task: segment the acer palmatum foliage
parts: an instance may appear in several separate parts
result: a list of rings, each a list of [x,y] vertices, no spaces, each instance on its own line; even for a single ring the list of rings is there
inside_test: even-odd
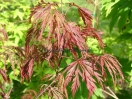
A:
[[[13,47],[11,48],[15,50],[15,54],[21,60],[19,61],[21,78],[24,80],[26,78],[27,80],[31,78],[33,73],[33,69],[35,64],[36,63],[41,65],[44,61],[47,61],[49,65],[52,69],[56,71],[56,75],[46,75],[41,79],[50,83],[49,85],[45,84],[41,86],[40,91],[38,97],[43,94],[44,95],[47,93],[49,97],[54,97],[55,99],[59,99],[68,98],[67,88],[66,88],[69,83],[72,82],[71,89],[73,98],[75,94],[80,85],[80,79],[81,77],[82,81],[86,82],[86,86],[89,92],[89,97],[87,98],[90,98],[96,88],[96,84],[98,83],[103,87],[103,83],[106,79],[106,67],[112,77],[114,84],[116,84],[117,77],[121,76],[120,77],[124,79],[123,75],[120,69],[120,65],[118,61],[114,56],[107,54],[98,55],[92,54],[87,51],[89,48],[86,42],[87,38],[91,36],[97,40],[99,44],[99,47],[103,49],[104,48],[104,44],[100,36],[101,32],[91,27],[92,23],[92,14],[88,9],[80,7],[77,5],[73,3],[69,3],[70,7],[76,7],[81,18],[85,25],[81,26],[77,26],[76,22],[71,22],[67,21],[66,16],[66,15],[60,12],[59,13],[58,7],[59,9],[59,4],[57,3],[46,3],[42,0],[41,1],[38,5],[31,9],[31,14],[29,18],[29,21],[32,25],[28,32],[26,36],[26,40],[25,47],[24,49]],[[67,66],[61,70],[60,69],[61,64],[63,59],[69,58],[65,52],[63,51],[65,50],[69,50],[71,55],[70,57],[73,61]],[[24,94],[30,97],[34,95],[36,96],[36,92],[30,91],[29,90],[29,94]],[[0,69],[0,72],[5,80],[7,79],[3,70]],[[11,61],[13,66],[13,61]],[[30,93],[35,93],[31,95]],[[77,51],[74,49],[78,49]],[[66,74],[66,76],[63,75]],[[44,90],[41,89],[44,88]],[[25,97],[27,96],[22,96]]]
[[[66,19],[65,15],[58,11],[59,4],[55,3],[48,3],[42,2],[38,4],[38,5],[31,9],[31,14],[29,20],[32,25],[27,34],[25,46],[26,56],[30,56],[21,69],[21,74],[22,78],[27,78],[25,79],[31,78],[31,76],[33,72],[33,68],[34,62],[38,62],[43,63],[41,62],[46,61],[50,64],[48,65],[55,70],[60,68],[61,61],[62,59],[67,57],[63,52],[63,50],[68,49],[70,52],[74,61],[67,66],[62,70],[59,72],[62,76],[64,79],[61,84],[61,90],[57,90],[60,88],[57,83],[56,86],[50,85],[45,92],[48,92],[48,95],[51,96],[55,97],[56,99],[60,99],[64,98],[63,95],[68,98],[66,90],[66,86],[71,82],[72,82],[71,90],[72,92],[73,98],[80,84],[79,78],[82,78],[82,81],[86,82],[86,86],[89,91],[89,99],[91,96],[96,88],[96,83],[99,83],[103,88],[103,83],[106,78],[106,75],[105,68],[107,68],[111,76],[114,83],[116,82],[116,78],[120,75],[122,79],[124,79],[122,73],[120,69],[120,65],[116,58],[112,55],[104,54],[97,56],[93,54],[88,53],[87,51],[82,51],[84,50],[88,50],[88,46],[86,42],[87,38],[87,37],[91,36],[98,40],[100,48],[104,48],[104,44],[100,36],[100,31],[96,30],[96,29],[91,27],[92,23],[92,14],[88,9],[84,8],[82,8],[73,3],[69,3],[70,7],[74,6],[78,9],[78,13],[79,13],[83,20],[85,25],[80,27],[74,22],[68,22]],[[56,78],[52,79],[56,81],[54,82],[56,83],[60,82]],[[66,77],[64,77],[63,73],[66,73]],[[76,47],[79,51],[75,51]],[[32,51],[32,48],[34,48],[35,51]],[[41,51],[41,49],[44,49],[45,51]],[[81,55],[78,54],[81,53]],[[61,76],[56,76],[59,77]],[[57,92],[60,91],[59,93]]]

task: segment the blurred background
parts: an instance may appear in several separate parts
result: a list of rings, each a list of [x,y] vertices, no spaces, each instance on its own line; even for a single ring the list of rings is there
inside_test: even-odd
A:
[[[121,68],[125,78],[125,80],[122,84],[120,80],[118,80],[118,84],[115,88],[113,85],[111,77],[108,74],[107,88],[102,92],[100,87],[97,85],[98,87],[95,93],[93,94],[92,99],[132,99],[132,0],[77,0],[43,0],[46,2],[61,2],[66,3],[73,2],[78,5],[82,7],[87,8],[92,12],[93,20],[93,24],[92,26],[103,32],[101,35],[103,40],[105,44],[105,48],[106,49],[102,50],[99,49],[97,41],[93,38],[88,38],[87,42],[89,46],[89,50],[91,53],[100,54],[103,52],[108,53],[113,55],[118,59],[122,66]],[[33,7],[38,4],[38,0],[0,0],[0,28],[4,27],[4,28],[8,35],[8,41],[4,43],[7,45],[18,46],[23,47],[25,43],[25,38],[27,31],[31,25],[31,24],[28,23],[28,19],[30,14],[30,8]],[[19,75],[19,67],[16,67],[15,70],[16,75],[14,75],[14,70],[13,72],[9,62],[9,64],[7,64],[8,71],[9,69],[8,74],[12,82],[12,84],[4,83],[4,87],[7,93],[12,86],[13,86],[13,90],[10,96],[10,99],[21,99],[22,95],[24,94],[24,90],[29,89],[34,89],[39,83],[38,79],[40,79],[43,75],[44,74],[48,73],[52,73],[52,70],[51,70],[47,67],[45,65],[41,68],[34,68],[34,75],[32,79],[29,83],[23,82],[25,83],[21,83]],[[65,4],[61,5],[63,13],[66,13],[66,17],[68,21],[72,21],[77,22],[78,25],[82,25],[83,23],[77,12],[77,8],[71,7],[69,11],[69,5]],[[87,99],[88,93],[88,92],[85,85],[82,81],[81,85],[74,98],[72,98],[70,87],[68,90],[69,99]],[[4,68],[3,64],[4,63],[0,62],[0,68]],[[72,61],[68,58],[67,63],[69,63]],[[2,42],[0,42],[0,46],[2,46]],[[46,97],[44,98],[39,98],[42,99],[47,99]],[[0,79],[2,82],[2,79],[0,75]],[[42,68],[47,68],[43,70]],[[3,56],[0,57],[2,59]],[[94,3],[89,3],[92,2]]]

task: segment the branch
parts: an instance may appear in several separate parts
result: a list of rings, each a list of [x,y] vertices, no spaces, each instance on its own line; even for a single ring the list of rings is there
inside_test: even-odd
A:
[[[60,77],[61,76],[57,73],[53,81],[40,93],[35,99],[38,99],[44,92],[48,90],[48,88],[52,86]]]
[[[63,15],[63,11],[62,2],[63,4],[62,0],[61,1],[61,7],[62,13]]]
[[[37,99],[46,91],[47,91],[48,88],[53,85],[56,81],[56,79],[54,80],[42,91],[36,98]]]
[[[111,93],[108,92],[102,89],[102,92],[106,93],[108,95],[114,98],[114,99],[118,99],[118,97],[112,91],[112,90],[109,89],[109,87],[106,88],[109,89]],[[112,93],[112,94],[111,93]]]
[[[13,88],[12,86],[9,91],[5,96],[6,99],[9,99],[10,97],[11,92]]]

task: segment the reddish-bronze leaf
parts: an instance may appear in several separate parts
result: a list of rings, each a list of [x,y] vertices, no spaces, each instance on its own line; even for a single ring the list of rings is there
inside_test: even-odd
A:
[[[87,89],[89,90],[89,94],[88,98],[90,98],[93,93],[94,92],[96,88],[95,81],[89,73],[84,69],[83,71],[83,75],[84,79],[86,82]]]
[[[79,7],[78,8],[79,13],[87,27],[90,29],[90,28],[92,24],[92,14],[88,9]]]
[[[82,35],[85,37],[91,36],[95,38],[98,42],[100,47],[103,48],[104,48],[104,44],[100,35],[100,31],[97,31],[97,30],[93,28],[89,29],[87,28],[83,28],[81,34],[82,32],[81,36]]]
[[[76,68],[77,62],[72,62],[74,63],[70,63],[67,68],[66,70],[68,70],[64,84],[64,90],[68,84],[72,79],[74,75],[75,70]]]
[[[10,81],[9,78],[6,73],[3,69],[0,69],[0,73],[2,76],[4,80],[5,81],[9,82]]]
[[[73,78],[72,91],[72,95],[74,98],[74,96],[76,92],[79,87],[80,84],[79,79],[79,70],[78,68],[75,72],[75,77]]]
[[[20,72],[21,70],[21,76],[23,80],[25,77],[27,81],[30,77],[31,78],[33,71],[34,59],[28,59],[30,60],[26,61],[24,65],[22,66]]]
[[[107,68],[109,72],[112,77],[113,83],[116,83],[116,76],[119,75],[120,75],[123,80],[124,80],[124,78],[120,68],[121,65],[120,64],[114,56],[108,54],[102,55],[100,59],[101,63],[102,61],[102,66],[104,63]],[[103,61],[104,61],[104,62],[103,63]]]
[[[89,98],[90,98],[92,94],[95,90],[96,86],[95,84],[96,82],[93,77],[94,76],[96,77],[100,84],[102,84],[103,81],[100,74],[95,71],[94,70],[92,67],[91,63],[90,63],[86,60],[82,59],[78,59],[78,60],[72,63],[72,65],[69,65],[66,70],[68,71],[66,77],[64,85],[65,86],[64,88],[66,87],[71,80],[73,81],[72,87],[72,93],[73,97],[74,95],[77,90],[79,86],[79,74],[82,78],[82,80],[86,82],[87,89],[89,90]],[[73,80],[72,79],[73,78]]]
[[[99,75],[99,72],[97,68],[96,69],[96,65],[91,65],[93,64],[87,61],[88,60],[83,60],[83,63],[82,63],[85,68],[91,76],[94,76],[101,85],[102,86],[103,79],[102,78],[100,73]]]

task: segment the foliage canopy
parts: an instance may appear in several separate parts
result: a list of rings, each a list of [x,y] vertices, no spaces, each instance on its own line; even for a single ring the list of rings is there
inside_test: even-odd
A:
[[[6,1],[1,1],[0,10],[2,13],[0,18],[5,21],[0,22],[1,25],[0,30],[1,47],[0,51],[1,63],[0,68],[1,80],[0,84],[1,90],[1,97],[7,99],[14,96],[15,88],[21,86],[19,91],[18,89],[18,97],[23,99],[27,98],[29,99],[43,97],[49,97],[57,99],[70,98],[69,95],[70,94],[69,89],[71,90],[73,98],[80,87],[85,85],[88,91],[88,98],[90,98],[95,91],[98,83],[103,88],[105,87],[105,83],[107,80],[107,76],[111,76],[113,82],[115,86],[120,76],[123,80],[124,78],[120,68],[121,65],[115,57],[111,55],[104,52],[104,44],[101,36],[103,33],[96,28],[92,27],[93,23],[92,22],[94,18],[92,12],[86,8],[84,8],[74,3],[46,2],[42,0],[37,4],[36,2],[23,0],[17,3],[10,7],[10,3],[14,3],[16,1],[12,0],[10,2]],[[88,41],[91,37],[98,41],[98,50],[102,50],[102,52],[97,54],[93,52],[89,51],[90,50]],[[72,11],[74,8],[81,22],[81,24],[69,18],[67,14],[70,10]],[[69,6],[67,10],[63,10],[63,5]],[[90,2],[93,4],[92,0],[86,2]],[[31,12],[28,10],[31,6]],[[113,24],[109,27],[112,29]],[[123,26],[119,26],[119,29],[123,27]],[[6,43],[7,38],[10,39]],[[7,86],[7,90],[3,88]],[[22,91],[23,91],[23,95],[20,95]],[[14,16],[10,16],[11,13]],[[8,38],[7,35],[7,31],[8,33]],[[119,20],[119,24],[121,23]]]

